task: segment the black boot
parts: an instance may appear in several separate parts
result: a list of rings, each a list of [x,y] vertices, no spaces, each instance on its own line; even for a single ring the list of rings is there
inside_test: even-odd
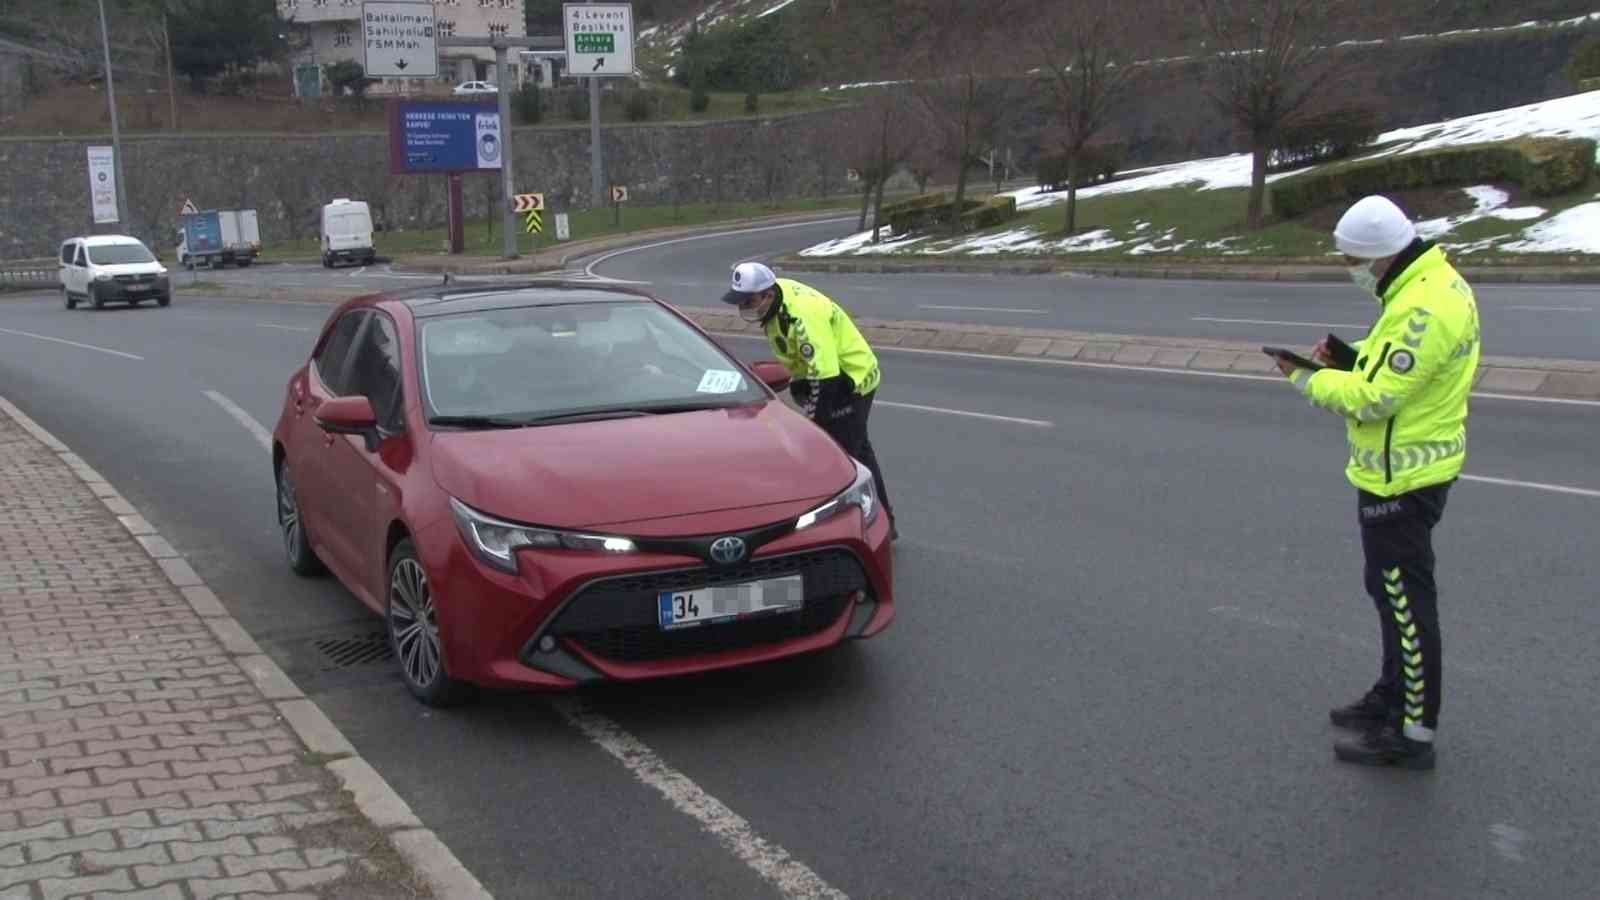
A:
[[[1330,711],[1330,719],[1335,726],[1363,730],[1370,730],[1382,727],[1391,717],[1391,707],[1380,692],[1375,688],[1370,690],[1360,699],[1348,705],[1335,708]]]
[[[1435,765],[1435,750],[1432,742],[1424,742],[1408,739],[1392,725],[1387,725],[1376,731],[1370,732],[1357,739],[1342,741],[1335,744],[1335,754],[1339,760],[1356,764],[1372,766],[1392,766],[1414,770],[1432,770]]]

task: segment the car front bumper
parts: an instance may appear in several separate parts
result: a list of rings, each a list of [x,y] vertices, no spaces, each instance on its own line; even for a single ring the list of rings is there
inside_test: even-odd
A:
[[[133,300],[169,296],[171,292],[170,276],[156,276],[149,279],[134,281],[100,280],[92,282],[91,290],[94,296],[104,300]]]
[[[519,572],[514,575],[483,565],[454,532],[454,524],[433,528],[426,543],[447,548],[434,564],[444,571],[434,581],[447,662],[452,677],[491,687],[566,689],[585,683],[650,679],[742,666],[824,649],[845,640],[873,637],[890,625],[894,610],[887,518],[881,516],[863,536],[856,513],[772,541],[743,564],[717,568],[693,558],[655,554],[625,556],[525,550],[519,554]],[[657,621],[658,594],[665,591],[741,583],[797,574],[803,578],[805,600],[798,611],[767,613],[733,621],[666,630]]]

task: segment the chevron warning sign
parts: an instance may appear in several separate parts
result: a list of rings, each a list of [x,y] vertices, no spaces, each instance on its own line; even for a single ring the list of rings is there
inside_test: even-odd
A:
[[[543,193],[514,194],[514,211],[520,213],[545,210]]]
[[[543,225],[541,212],[537,209],[531,209],[526,212],[525,219],[526,225],[525,232],[543,234]]]

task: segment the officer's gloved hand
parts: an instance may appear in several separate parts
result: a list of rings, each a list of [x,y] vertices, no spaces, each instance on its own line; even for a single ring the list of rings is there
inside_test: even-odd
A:
[[[790,394],[795,403],[803,407],[808,403],[812,395],[813,386],[811,381],[798,379],[790,381],[789,390]]]

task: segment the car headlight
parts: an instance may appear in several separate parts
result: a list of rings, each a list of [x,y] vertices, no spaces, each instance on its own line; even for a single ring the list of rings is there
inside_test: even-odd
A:
[[[474,510],[452,497],[450,503],[455,520],[462,537],[483,561],[504,571],[515,573],[517,569],[515,551],[523,546],[618,554],[636,552],[636,545],[626,538],[545,529],[497,519]]]
[[[99,282],[110,281],[114,278],[110,273],[101,272],[94,275],[94,280]]]
[[[864,526],[870,526],[877,518],[879,506],[875,491],[875,484],[871,471],[859,461],[854,461],[857,473],[855,480],[849,488],[829,501],[800,516],[796,521],[795,530],[800,531],[825,521],[852,507],[860,508]]]

